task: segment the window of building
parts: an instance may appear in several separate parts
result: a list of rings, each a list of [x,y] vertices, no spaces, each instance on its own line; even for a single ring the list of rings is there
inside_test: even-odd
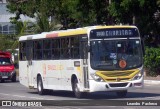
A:
[[[10,25],[9,28],[9,34],[15,34],[15,25]]]
[[[3,34],[8,34],[9,29],[8,31],[8,25],[4,25],[3,28]]]

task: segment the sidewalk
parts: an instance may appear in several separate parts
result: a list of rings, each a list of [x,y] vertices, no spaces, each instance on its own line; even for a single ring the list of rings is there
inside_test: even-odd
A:
[[[160,86],[160,75],[156,77],[152,77],[144,76],[144,83],[149,84],[159,84]]]

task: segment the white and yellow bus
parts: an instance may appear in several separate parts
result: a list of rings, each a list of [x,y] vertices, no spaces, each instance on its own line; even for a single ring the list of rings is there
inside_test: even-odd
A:
[[[55,90],[60,90],[73,91],[76,97],[79,98],[86,92],[112,91],[115,91],[119,97],[125,97],[128,89],[143,88],[143,53],[141,40],[139,32],[137,27],[133,26],[93,26],[87,27],[74,29],[62,30],[49,32],[33,35],[23,36],[19,38],[19,51],[20,58],[19,65],[19,77],[20,83],[30,88],[37,89],[39,94],[44,94],[46,89]]]

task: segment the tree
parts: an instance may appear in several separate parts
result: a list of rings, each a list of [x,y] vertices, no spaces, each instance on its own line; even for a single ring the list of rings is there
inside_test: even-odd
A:
[[[97,24],[102,24],[105,22],[108,24],[107,22],[110,22],[110,17],[108,16],[108,12],[107,8],[109,4],[108,0],[101,0],[101,2],[98,1],[100,0],[20,0],[22,1],[14,0],[9,0],[8,8],[12,13],[16,13],[16,15],[13,19],[12,17],[12,21],[17,21],[20,17],[21,14],[26,15],[30,17],[33,17],[37,19],[37,24],[39,28],[40,31],[50,31],[51,28],[48,26],[53,26],[48,24],[50,24],[49,18],[54,18],[54,22],[56,18],[56,20],[59,23],[63,25],[63,29],[68,28],[72,28]],[[52,19],[51,22],[53,21]]]
[[[160,0],[157,0],[157,3],[160,8]]]
[[[88,25],[103,24],[105,23],[108,24],[110,23],[109,19],[107,7],[109,6],[109,2],[106,0],[101,0],[101,2],[98,0],[78,0],[77,8],[76,13],[75,13],[73,14],[78,16],[77,17],[76,19],[80,19],[80,20],[84,26]],[[78,12],[79,13],[78,15],[76,14]]]
[[[26,32],[27,29],[28,31],[28,26],[29,22],[25,21],[24,22],[20,21],[17,21],[16,24],[16,29],[17,35],[15,35],[13,42],[10,48],[14,50],[14,49],[18,48],[18,39],[19,37],[24,35]]]
[[[14,42],[14,39],[13,39],[15,35],[4,35],[0,34],[0,51],[4,51],[8,49],[10,49]]]
[[[16,0],[9,0],[9,2],[7,6],[7,7],[11,13],[15,13],[16,15],[16,16],[11,18],[12,22],[13,23],[18,24],[15,22],[18,22],[20,18],[20,14],[25,15],[29,17],[34,18],[38,21],[34,22],[37,24],[32,26],[36,26],[34,28],[35,32],[39,32],[38,33],[45,31],[51,31],[52,27],[49,26],[56,26],[52,24],[52,21],[49,21],[49,17],[53,16],[54,14],[54,8],[55,10],[54,5],[55,7],[54,1],[57,1],[55,0],[20,0],[22,1]]]
[[[142,34],[142,35],[147,34],[148,34],[152,31],[157,32],[157,31],[155,27],[156,23],[155,25],[154,13],[157,11],[158,7],[157,4],[157,0],[122,0],[116,1],[118,0],[112,0],[112,2],[110,6],[109,7],[109,11],[111,15],[112,16],[114,17],[117,23],[128,24],[132,24],[138,26]]]

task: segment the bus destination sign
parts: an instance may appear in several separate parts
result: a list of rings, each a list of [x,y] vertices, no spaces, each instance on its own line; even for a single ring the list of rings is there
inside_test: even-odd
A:
[[[90,37],[91,39],[98,38],[117,38],[132,37],[138,37],[138,30],[134,28],[116,28],[112,29],[102,29],[92,30],[90,33]]]

